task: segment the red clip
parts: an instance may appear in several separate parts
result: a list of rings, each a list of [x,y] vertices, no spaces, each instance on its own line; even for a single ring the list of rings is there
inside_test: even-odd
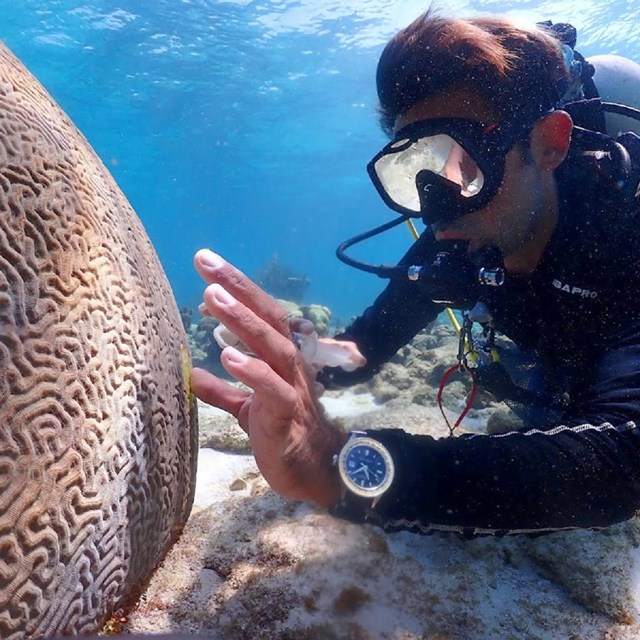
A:
[[[474,401],[477,389],[475,382],[475,372],[470,368],[462,364],[458,364],[449,368],[444,374],[441,381],[437,396],[437,403],[449,430],[451,436],[453,436],[455,430],[460,424],[472,406]],[[445,413],[442,401],[442,396],[444,388],[452,374],[457,371],[466,371],[470,375],[472,383],[471,389],[465,407],[452,427]]]

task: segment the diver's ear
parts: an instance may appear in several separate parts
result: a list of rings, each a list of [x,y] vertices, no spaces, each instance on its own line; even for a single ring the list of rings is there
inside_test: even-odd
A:
[[[529,138],[531,153],[534,160],[542,171],[554,171],[564,160],[568,152],[573,126],[573,121],[567,112],[560,110],[554,111],[537,122],[532,131]]]

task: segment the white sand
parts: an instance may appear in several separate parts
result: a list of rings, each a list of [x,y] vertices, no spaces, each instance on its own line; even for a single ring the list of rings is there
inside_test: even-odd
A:
[[[317,639],[544,640],[628,640],[640,638],[640,525],[636,519],[600,532],[557,534],[532,540],[526,538],[461,540],[453,535],[418,536],[410,533],[386,534],[372,527],[347,524],[303,503],[287,503],[271,492],[257,472],[252,457],[204,449],[200,453],[195,508],[181,538],[157,572],[136,609],[129,613],[125,631],[150,633],[173,632],[201,633],[216,639]],[[370,398],[348,394],[325,401],[329,414],[351,416],[377,409]]]
[[[333,418],[340,417],[346,418],[360,415],[380,409],[380,405],[376,404],[373,395],[369,393],[355,394],[349,391],[345,391],[340,397],[322,397],[321,401],[326,410],[328,415]]]

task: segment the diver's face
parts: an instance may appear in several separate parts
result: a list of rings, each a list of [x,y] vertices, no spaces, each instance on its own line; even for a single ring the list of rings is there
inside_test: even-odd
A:
[[[496,195],[484,208],[461,216],[447,223],[432,224],[432,230],[437,240],[463,240],[469,242],[469,251],[474,252],[487,245],[497,246],[501,251],[508,266],[509,257],[517,253],[535,238],[541,217],[545,214],[549,199],[555,192],[555,182],[540,170],[536,163],[529,158],[521,145],[517,145],[506,155],[504,178]],[[499,118],[476,92],[463,88],[451,89],[436,96],[419,102],[396,119],[395,130],[417,121],[435,118],[465,118],[477,121],[486,126],[498,123]]]

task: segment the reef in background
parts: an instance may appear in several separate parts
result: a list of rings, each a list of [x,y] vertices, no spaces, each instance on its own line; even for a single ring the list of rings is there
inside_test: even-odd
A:
[[[258,271],[254,278],[257,284],[271,295],[276,298],[298,302],[302,300],[306,291],[310,285],[310,281],[305,274],[296,271],[288,265],[281,262],[277,254],[274,254],[270,261]]]

